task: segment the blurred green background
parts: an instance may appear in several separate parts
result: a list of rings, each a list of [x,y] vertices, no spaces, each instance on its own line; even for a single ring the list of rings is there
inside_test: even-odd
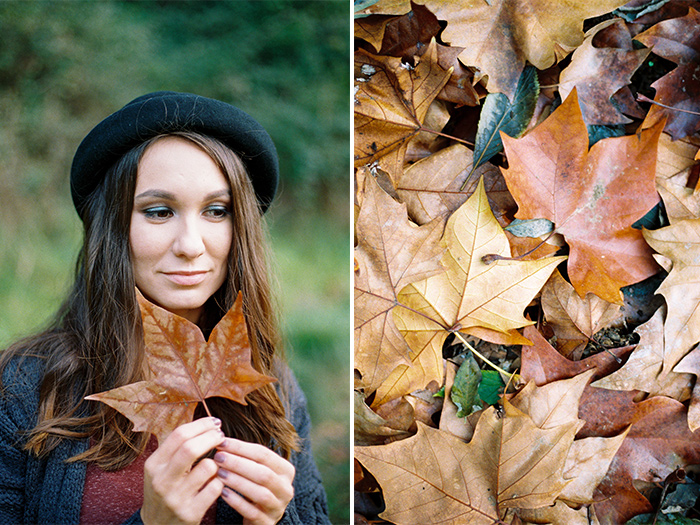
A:
[[[0,349],[43,326],[67,291],[81,237],[80,224],[70,202],[68,175],[72,156],[81,139],[99,121],[137,96],[161,89],[192,92],[230,102],[252,114],[269,131],[279,149],[282,178],[279,198],[267,214],[275,255],[288,357],[308,397],[313,424],[313,447],[327,490],[333,523],[350,523],[349,388],[350,334],[349,271],[349,5],[345,0],[331,1],[57,1],[4,1],[0,1],[0,318]]]

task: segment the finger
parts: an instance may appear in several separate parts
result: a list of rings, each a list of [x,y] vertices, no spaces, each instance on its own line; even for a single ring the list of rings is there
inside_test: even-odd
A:
[[[219,451],[227,452],[241,458],[245,458],[257,464],[264,465],[271,469],[275,472],[291,479],[294,477],[294,467],[290,462],[280,456],[270,449],[262,445],[255,443],[251,443],[231,438],[226,438],[221,445],[217,447]]]
[[[277,522],[284,512],[284,508],[273,516],[269,516],[266,512],[249,501],[239,494],[225,486],[222,491],[222,496],[224,500],[246,520],[256,523],[268,523],[272,524]]]
[[[191,429],[183,429],[179,427],[170,436],[174,435],[173,442],[177,444],[177,448],[167,442],[170,437],[164,443],[164,447],[156,450],[146,463],[146,469],[154,475],[158,472],[162,473],[173,479],[180,478],[189,472],[196,460],[219,445],[224,440],[224,435],[220,428],[215,427],[198,434]]]
[[[183,481],[182,486],[184,493],[194,495],[198,494],[207,484],[210,481],[216,477],[219,469],[215,462],[211,459],[206,458],[202,460],[188,473]]]
[[[215,477],[207,482],[196,495],[193,499],[193,506],[199,508],[203,508],[207,509],[213,505],[222,494],[224,486],[223,482]]]
[[[292,474],[285,473],[281,474],[273,470],[268,466],[249,459],[219,450],[214,457],[214,461],[220,466],[219,473],[220,477],[225,480],[226,484],[238,490],[239,486],[232,484],[229,480],[228,474],[232,480],[234,475],[246,480],[256,486],[262,486],[267,488],[276,496],[283,499],[288,495],[291,490],[294,475],[292,466]],[[244,494],[251,499],[259,502],[259,498],[252,497],[252,493]]]
[[[220,429],[221,425],[221,421],[217,418],[205,417],[179,426],[160,444],[158,449],[167,456],[174,454],[176,449],[184,442],[200,434],[216,429]]]
[[[277,476],[276,483],[269,483],[265,485],[258,484],[246,478],[235,473],[220,469],[218,475],[225,485],[233,489],[242,496],[256,506],[264,510],[269,511],[284,509],[293,497],[293,489],[292,484],[280,476]]]

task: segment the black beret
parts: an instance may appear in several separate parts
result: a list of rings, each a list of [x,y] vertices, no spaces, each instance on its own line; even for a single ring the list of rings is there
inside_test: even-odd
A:
[[[135,99],[99,123],[81,142],[73,159],[70,181],[73,201],[80,216],[86,198],[98,185],[108,168],[134,147],[155,136],[176,131],[193,131],[218,139],[240,155],[246,167],[262,210],[266,211],[275,195],[278,181],[278,158],[273,141],[261,125],[245,112],[227,103],[193,94],[163,91],[148,94]]]

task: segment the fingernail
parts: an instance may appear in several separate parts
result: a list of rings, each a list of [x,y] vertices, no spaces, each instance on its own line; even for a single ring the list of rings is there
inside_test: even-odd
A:
[[[212,421],[216,426],[221,426],[222,423],[220,419],[213,417],[212,418],[211,417]]]
[[[219,469],[217,473],[217,476],[222,479],[226,479],[228,477],[228,473],[227,471],[223,469]]]
[[[213,458],[216,463],[223,464],[225,460],[225,457],[223,453],[216,453]]]

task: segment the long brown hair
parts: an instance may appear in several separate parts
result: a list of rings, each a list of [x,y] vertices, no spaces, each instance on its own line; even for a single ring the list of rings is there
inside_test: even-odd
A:
[[[144,448],[149,436],[133,432],[129,420],[103,403],[83,401],[84,397],[143,379],[143,342],[129,247],[129,230],[139,161],[148,147],[164,136],[157,136],[132,149],[110,168],[99,186],[89,197],[81,215],[84,226],[84,243],[77,262],[73,288],[48,329],[5,350],[0,358],[0,377],[11,359],[23,356],[37,356],[44,360],[39,395],[38,422],[29,432],[25,448],[38,455],[48,454],[65,438],[91,438],[91,448],[73,460],[93,460],[103,469],[116,470],[130,463]],[[228,275],[223,285],[207,302],[199,324],[206,336],[232,304],[239,290],[244,298],[243,306],[252,348],[252,364],[259,372],[283,378],[283,366],[279,350],[280,343],[268,272],[267,249],[261,212],[250,180],[240,157],[215,138],[184,131],[172,133],[196,144],[211,157],[229,181],[233,198],[231,208],[234,231],[228,266]],[[229,436],[278,448],[286,458],[297,445],[297,435],[285,416],[285,409],[275,387],[269,385],[248,394],[246,406],[221,398],[206,400],[210,411],[222,420],[224,432]]]

